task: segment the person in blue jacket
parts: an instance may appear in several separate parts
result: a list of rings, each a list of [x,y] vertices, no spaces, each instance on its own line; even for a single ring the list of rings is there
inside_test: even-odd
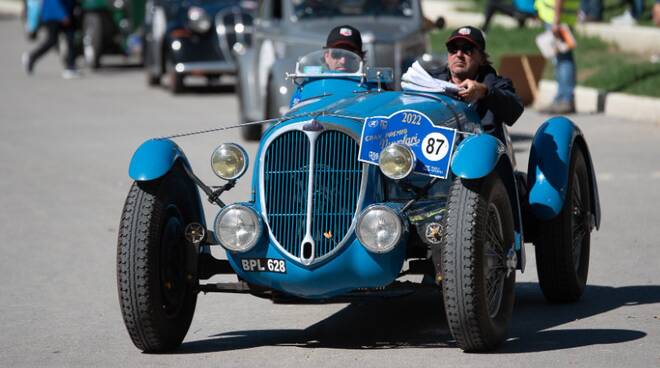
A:
[[[63,78],[70,78],[78,76],[75,65],[74,31],[73,20],[73,9],[75,4],[75,0],[43,0],[40,19],[41,24],[47,31],[47,38],[31,52],[24,55],[23,60],[27,73],[32,74],[34,69],[35,63],[52,48],[57,45],[60,32],[65,35],[67,46],[67,54],[65,60],[65,69],[63,73]]]

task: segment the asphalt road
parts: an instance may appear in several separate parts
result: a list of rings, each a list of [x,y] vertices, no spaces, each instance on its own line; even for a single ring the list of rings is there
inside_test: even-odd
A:
[[[52,54],[38,64],[34,77],[25,76],[19,62],[21,52],[32,46],[23,41],[18,21],[0,20],[0,271],[0,366],[173,366],[256,367],[327,366],[331,367],[522,366],[660,367],[660,230],[658,213],[660,174],[660,126],[612,119],[599,115],[578,115],[573,118],[586,134],[598,174],[603,214],[601,231],[593,233],[589,285],[581,302],[568,305],[549,305],[544,301],[537,284],[533,247],[528,244],[528,269],[518,277],[514,315],[509,340],[493,354],[464,354],[451,340],[439,295],[424,295],[367,304],[279,305],[250,296],[217,294],[200,296],[193,322],[182,347],[171,355],[143,355],[132,344],[121,319],[116,290],[115,260],[117,228],[123,203],[131,182],[126,172],[134,149],[146,138],[220,126],[237,121],[237,102],[230,84],[209,88],[200,87],[180,97],[172,97],[165,90],[148,88],[140,69],[122,66],[122,59],[97,74],[88,73],[80,80],[62,80],[57,56]],[[178,139],[198,174],[208,183],[217,183],[208,166],[210,152],[221,142],[240,142],[237,130]],[[525,169],[531,136],[545,117],[530,111],[525,113],[513,130],[520,168]],[[250,173],[225,199],[229,202],[247,199]],[[252,156],[257,145],[245,144]],[[208,219],[216,213],[207,206]]]

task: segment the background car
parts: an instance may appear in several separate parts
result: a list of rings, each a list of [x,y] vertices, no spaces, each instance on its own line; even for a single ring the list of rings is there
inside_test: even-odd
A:
[[[252,121],[280,116],[287,111],[293,90],[291,82],[285,80],[285,72],[293,70],[296,60],[300,57],[323,46],[330,30],[336,26],[348,24],[361,31],[367,65],[393,68],[396,86],[402,74],[413,61],[427,50],[426,27],[419,0],[356,1],[278,0],[264,0],[260,2],[254,29],[253,43],[248,49],[238,55],[239,65],[238,86],[241,120]],[[261,126],[248,126],[242,132],[245,139],[256,140],[261,136]]]
[[[112,54],[129,55],[137,55],[141,56],[142,46],[145,4],[144,0],[82,0],[81,7],[83,11],[82,20],[82,39],[84,60],[90,68],[97,69],[101,64],[102,55]]]
[[[241,51],[251,43],[252,35],[253,15],[257,2],[249,1],[223,0],[149,0],[146,6],[145,31],[145,66],[148,85],[159,85],[162,75],[167,75],[169,87],[174,94],[183,91],[185,75],[198,75],[213,79],[225,74],[236,74],[237,66],[234,54]]]

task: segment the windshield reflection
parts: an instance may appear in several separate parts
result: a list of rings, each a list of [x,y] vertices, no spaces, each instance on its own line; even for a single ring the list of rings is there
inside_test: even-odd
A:
[[[337,73],[356,73],[359,69],[361,58],[357,54],[343,49],[327,48],[310,53],[299,59],[299,71],[306,74]]]
[[[365,16],[380,16],[411,17],[413,14],[411,0],[351,0],[347,1],[335,0],[293,0],[294,10],[294,14],[297,19],[328,17]]]

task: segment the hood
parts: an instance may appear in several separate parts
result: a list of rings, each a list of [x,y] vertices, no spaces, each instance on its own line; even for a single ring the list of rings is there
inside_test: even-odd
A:
[[[325,45],[326,39],[330,30],[337,26],[344,24],[349,24],[359,30],[362,35],[363,41],[368,41],[369,37],[373,37],[373,43],[393,43],[405,39],[414,33],[419,31],[419,26],[412,18],[403,21],[385,17],[362,17],[358,19],[351,17],[343,17],[339,18],[320,18],[312,20],[302,20],[287,28],[288,34],[292,36],[303,36],[309,39],[310,43],[316,43],[320,45]]]
[[[464,103],[447,96],[438,94],[411,92],[389,91],[387,92],[372,92],[349,97],[338,97],[329,96],[314,103],[292,111],[292,114],[322,112],[340,115],[363,118],[378,116],[389,116],[401,110],[413,110],[424,114],[436,124],[453,128],[458,128],[457,120],[473,120],[477,115]],[[320,117],[320,121],[326,120]]]

